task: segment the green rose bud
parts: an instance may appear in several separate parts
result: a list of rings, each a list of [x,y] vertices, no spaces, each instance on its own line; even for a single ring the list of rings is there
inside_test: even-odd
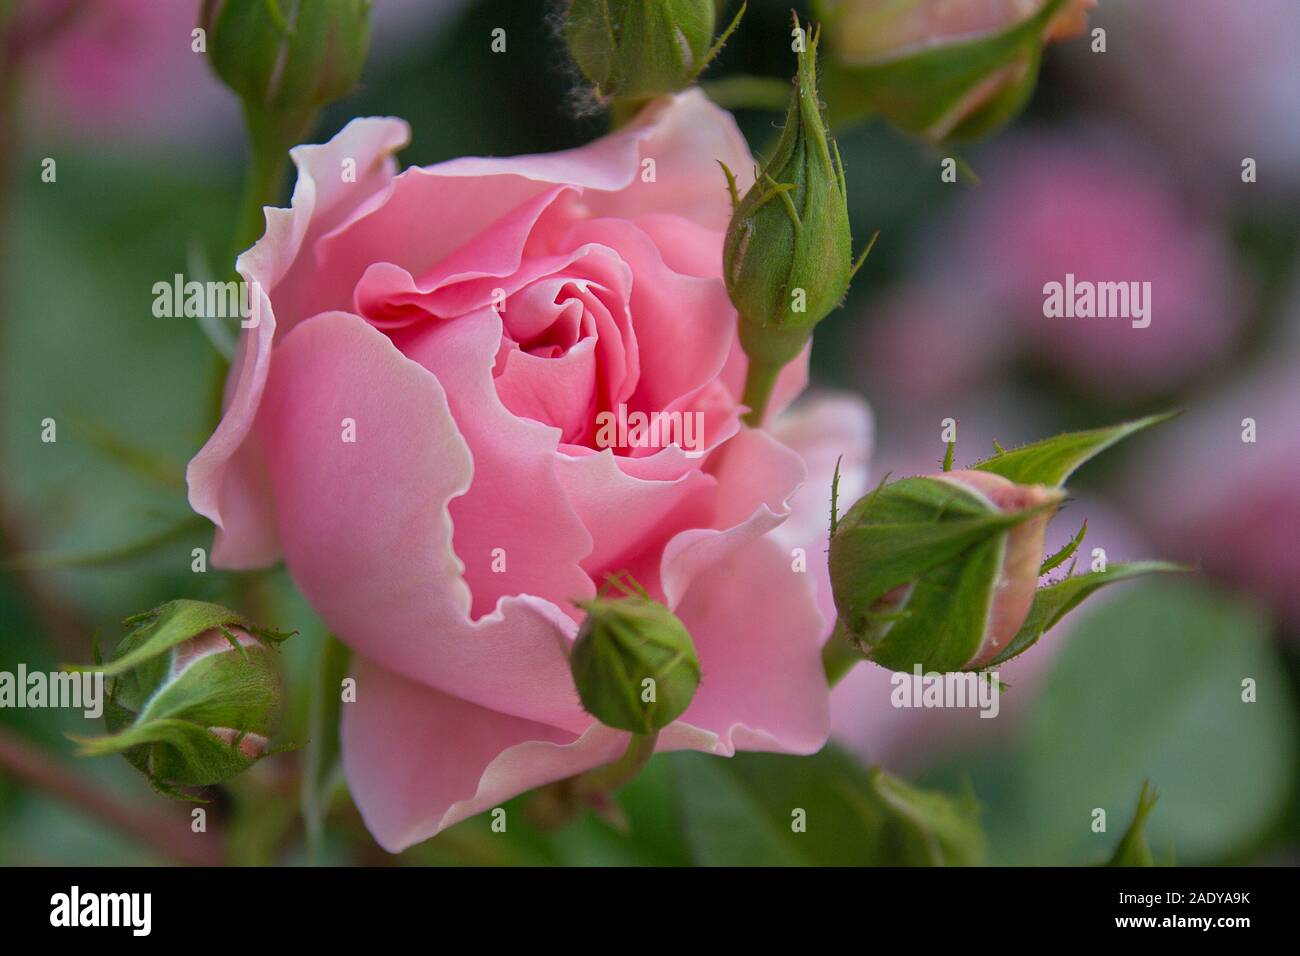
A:
[[[221,79],[249,105],[271,112],[311,112],[348,93],[360,78],[368,47],[371,0],[204,0],[200,20],[207,33],[210,61]]]
[[[107,665],[93,667],[112,681],[104,718],[110,736],[80,740],[83,755],[121,754],[165,793],[184,797],[177,787],[213,785],[234,777],[268,754],[279,706],[280,686],[271,646],[292,635],[257,628],[226,607],[179,599],[125,622],[135,628],[119,645]]]
[[[932,142],[975,139],[997,130],[1022,110],[1036,84],[1043,48],[1050,42],[1074,37],[1084,30],[1088,11],[1097,0],[986,0],[976,3],[941,0],[820,0],[815,6],[826,24],[832,54],[827,93],[836,124],[878,113],[894,126]]]
[[[1103,549],[1095,549],[1090,569],[1074,573],[1088,523],[1056,554],[1042,555],[1046,526],[1065,497],[1064,484],[1077,468],[1120,441],[1172,417],[1166,413],[1093,430],[1065,433],[1007,451],[995,443],[995,454],[962,470],[951,470],[955,440],[949,442],[943,473],[883,483],[838,519],[837,479],[832,483],[829,570],[838,620],[822,656],[832,684],[864,656],[895,671],[912,672],[918,665],[925,671],[988,670],[1025,652],[1062,617],[1103,587],[1147,574],[1183,572],[1188,568],[1160,561],[1106,563]]]
[[[570,54],[585,77],[594,85],[597,98],[637,102],[689,87],[708,64],[740,21],[740,13],[715,44],[716,8],[714,0],[571,0],[564,21],[564,34]]]
[[[829,565],[839,629],[866,657],[892,670],[911,672],[918,663],[926,671],[954,671],[983,668],[1000,655],[1027,619],[1035,595],[1047,522],[1065,497],[1062,490],[1041,485],[1019,485],[997,475],[976,471],[956,471],[888,483],[862,499],[838,522],[831,539]]]
[[[723,273],[729,295],[739,314],[739,338],[752,366],[744,400],[754,412],[753,422],[759,422],[777,372],[801,352],[819,321],[841,304],[861,260],[854,264],[844,175],[837,148],[829,136],[818,94],[816,70],[817,33],[810,35],[798,55],[798,68],[781,138],[747,194],[737,201],[733,174],[725,168],[735,207],[724,242]]]
[[[641,734],[652,734],[682,715],[692,699],[700,679],[700,664],[690,635],[680,620],[666,607],[641,593],[614,598],[600,597],[580,605],[587,613],[571,652],[570,667],[584,709],[608,726]]]

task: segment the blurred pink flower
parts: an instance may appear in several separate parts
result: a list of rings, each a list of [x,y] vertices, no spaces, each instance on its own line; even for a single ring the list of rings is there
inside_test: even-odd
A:
[[[1031,138],[1013,144],[1005,155],[988,161],[988,176],[959,233],[959,256],[1012,321],[1036,360],[1053,367],[1088,388],[1116,397],[1160,393],[1177,387],[1220,355],[1244,320],[1244,308],[1233,288],[1227,252],[1219,236],[1198,218],[1172,187],[1167,173],[1120,138],[1069,137]],[[1066,282],[1069,274],[1078,282],[1150,283],[1149,327],[1136,327],[1131,317],[1046,317],[1044,284]]]
[[[198,23],[198,0],[98,0],[82,4],[56,38],[34,58],[29,86],[31,111],[41,130],[128,144],[137,138],[189,141],[209,136],[239,132],[239,104],[214,76],[203,53],[192,52],[192,31]]]
[[[191,147],[225,136],[241,135],[240,107],[235,96],[222,86],[209,66],[205,53],[194,52],[192,33],[199,21],[200,0],[68,0],[65,6],[77,6],[53,40],[33,57],[29,83],[31,115],[41,132],[73,135],[126,146],[141,139]],[[465,0],[377,0],[372,17],[372,48],[388,52],[415,43],[464,5]],[[47,17],[60,0],[27,0],[33,6],[22,15]]]
[[[1259,370],[1156,433],[1129,470],[1128,490],[1159,544],[1175,557],[1200,563],[1204,570],[1268,601],[1294,625],[1300,625],[1300,554],[1295,541],[1300,524],[1300,496],[1295,475],[1300,456],[1300,389],[1296,388],[1300,353],[1292,353]],[[1254,422],[1255,442],[1243,441],[1248,419]]]
[[[1180,387],[1230,349],[1247,313],[1223,239],[1187,205],[1159,167],[1121,138],[1081,134],[1015,138],[982,159],[983,187],[960,204],[955,216],[923,237],[921,247],[931,250],[914,271],[926,281],[906,284],[864,321],[863,364],[866,384],[915,398],[959,395],[1019,355],[1064,375],[1083,388],[1114,398],[1161,394]],[[1146,327],[1134,327],[1141,317],[1048,317],[1045,313],[1046,283],[1065,283],[1071,274],[1077,282],[1150,283]]]
[[[1294,188],[1300,179],[1300,80],[1296,65],[1297,38],[1300,34],[1300,4],[1292,0],[1252,0],[1247,4],[1226,3],[1221,0],[1122,0],[1100,6],[1094,22],[1111,30],[1111,47],[1103,58],[1082,47],[1067,51],[1077,62],[1066,74],[1083,85],[1090,93],[1122,108],[1145,129],[1154,131],[1178,153],[1178,162],[1201,168],[1208,184],[1240,187],[1240,161],[1248,155],[1259,162],[1259,189],[1265,192],[1280,182]]]
[[[908,282],[872,305],[870,314],[859,323],[864,387],[895,402],[947,401],[972,392],[1010,362],[1016,339],[1008,323],[1001,322],[985,302],[973,300],[961,283],[949,281],[943,266],[935,263],[914,270],[928,280]]]

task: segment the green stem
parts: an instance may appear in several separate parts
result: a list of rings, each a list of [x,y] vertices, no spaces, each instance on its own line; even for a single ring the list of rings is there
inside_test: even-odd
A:
[[[643,98],[625,98],[615,97],[610,104],[611,129],[616,130],[630,123],[650,100]]]
[[[853,667],[865,660],[863,656],[851,642],[847,631],[843,626],[842,622],[837,619],[836,624],[822,651],[823,664],[828,684],[833,687],[848,674]]]
[[[246,102],[244,112],[249,141],[250,156],[233,244],[232,259],[252,245],[262,235],[264,228],[263,206],[279,204],[288,161],[288,150],[304,140],[315,124],[319,111],[314,109],[303,111],[272,111]]]
[[[742,401],[750,409],[743,418],[744,422],[752,427],[758,427],[762,424],[776,381],[783,366],[770,364],[751,359],[748,367]]]
[[[633,780],[654,753],[658,731],[650,734],[632,734],[627,750],[619,759],[605,766],[596,768],[578,776],[575,781],[577,793],[581,796],[598,796],[614,792]]]
[[[288,158],[288,150],[303,141],[315,125],[320,111],[314,109],[298,112],[268,110],[255,104],[244,102],[245,123],[249,139],[249,162],[237,214],[238,218],[227,261],[231,270],[238,256],[253,245],[263,234],[265,226],[264,206],[280,204]],[[207,416],[213,427],[222,418],[224,386],[228,371],[228,361],[214,350]]]
[[[532,824],[541,830],[554,830],[571,821],[582,808],[589,807],[599,808],[609,796],[633,780],[653,754],[658,736],[658,731],[650,734],[632,734],[626,750],[619,758],[611,763],[539,788],[525,813]]]

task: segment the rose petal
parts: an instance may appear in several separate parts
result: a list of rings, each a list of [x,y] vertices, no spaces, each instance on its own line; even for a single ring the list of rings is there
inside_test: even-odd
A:
[[[278,320],[267,294],[273,290],[284,303],[278,324],[286,331],[300,316],[294,308],[294,261],[307,238],[347,216],[392,177],[396,168],[391,154],[409,140],[407,125],[395,119],[354,120],[326,145],[297,147],[290,152],[299,174],[290,209],[266,209],[267,231],[262,239],[238,259],[237,268],[244,280],[252,285],[255,325],[243,334],[227,383],[222,421],[186,469],[191,507],[218,526],[211,556],[214,565],[242,569],[273,563],[280,553],[271,516],[264,468],[257,450],[247,443],[268,373]],[[343,183],[339,170],[344,157],[356,159],[358,177],[355,183]]]
[[[592,549],[592,537],[570,504],[556,474],[556,452],[560,436],[559,429],[515,416],[498,398],[492,374],[502,330],[502,318],[489,308],[454,320],[412,327],[399,334],[397,344],[403,354],[433,372],[442,386],[460,432],[473,455],[474,480],[466,492],[451,504],[456,552],[465,563],[464,576],[472,594],[475,616],[488,612],[502,596],[527,593],[571,609],[573,600],[588,598],[595,590],[579,564]]]
[[[357,679],[357,699],[343,708],[341,731],[344,768],[351,793],[371,833],[383,847],[393,853],[431,837],[447,827],[499,805],[523,792],[613,761],[625,751],[630,735],[593,722],[581,735],[487,709],[408,680],[359,657],[351,668]],[[712,735],[674,724],[661,732],[656,749],[662,751],[687,748],[708,749],[715,743]]]
[[[729,555],[698,572],[673,608],[694,637],[703,675],[695,697],[679,722],[718,734],[714,751],[729,756],[737,749],[808,753],[819,750],[829,734],[829,693],[820,652],[825,626],[806,574],[793,571],[789,552],[770,538],[761,538],[740,548],[729,548],[722,534],[695,543],[696,557],[703,550]]]
[[[488,707],[560,727],[580,729],[590,721],[579,708],[568,670],[566,648],[577,628],[554,604],[533,596],[502,598],[487,616],[470,621],[471,592],[453,543],[452,513],[468,487],[487,481],[456,423],[439,380],[399,352],[388,338],[356,316],[332,312],[302,323],[279,345],[258,422],[258,435],[265,447],[280,537],[289,571],[315,610],[338,637],[385,666]],[[544,483],[523,470],[517,472],[523,486],[504,490],[513,497],[527,491],[538,514],[548,517],[568,508],[560,490],[549,501]],[[589,548],[553,523],[541,532],[551,566],[538,571],[552,575],[566,547]],[[525,576],[538,559],[508,551],[511,572]],[[355,444],[341,441],[341,421],[355,421]],[[524,526],[512,499],[503,505],[503,515]],[[474,555],[487,574],[490,555]],[[498,539],[513,547],[508,532]]]
[[[802,457],[809,475],[790,500],[791,516],[772,532],[772,537],[789,550],[797,547],[804,549],[808,569],[829,634],[836,616],[829,578],[828,561],[831,486],[837,460],[840,460],[839,508],[842,515],[868,490],[868,461],[871,453],[873,426],[870,410],[860,398],[849,393],[823,392],[801,402],[773,423],[773,436]]]

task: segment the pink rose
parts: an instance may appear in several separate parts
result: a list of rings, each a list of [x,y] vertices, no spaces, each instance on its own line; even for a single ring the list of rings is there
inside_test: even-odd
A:
[[[740,426],[745,361],[719,268],[730,203],[716,160],[741,171],[753,162],[731,118],[694,91],[654,103],[635,124],[577,150],[511,158],[465,158],[397,174],[392,153],[407,141],[407,127],[393,118],[354,120],[328,144],[294,149],[298,178],[290,209],[269,209],[266,236],[236,264],[256,290],[259,322],[245,335],[227,386],[225,417],[188,469],[191,504],[218,526],[212,561],[236,569],[282,560],[329,628],[353,647],[358,700],[343,707],[344,762],[352,793],[378,842],[396,851],[533,787],[609,762],[625,749],[629,735],[597,724],[580,707],[566,661],[583,600],[609,572],[627,570],[682,618],[697,645],[704,678],[690,708],[660,734],[659,749],[817,751],[827,738],[829,703],[818,649],[828,630],[809,579],[774,535],[806,473],[802,456],[764,431]],[[698,446],[601,447],[600,415],[672,413],[700,425]],[[786,405],[806,381],[806,355],[783,373],[773,407]],[[805,420],[804,431],[823,435],[833,426]]]

